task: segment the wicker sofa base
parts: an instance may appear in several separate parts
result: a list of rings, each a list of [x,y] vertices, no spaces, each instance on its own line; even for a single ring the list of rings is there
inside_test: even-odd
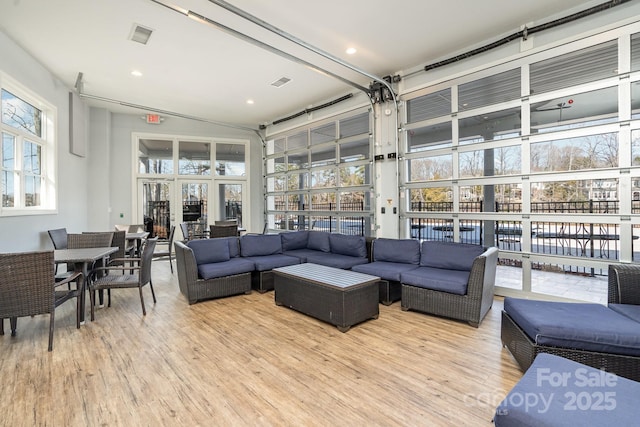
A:
[[[394,281],[384,280],[380,280],[379,285],[379,302],[387,306],[392,304],[392,303],[401,299],[401,286],[400,282]]]
[[[252,272],[252,288],[260,293],[264,293],[274,289],[274,276],[273,271],[269,270],[267,271],[256,271]]]
[[[281,306],[285,306],[320,320],[333,324],[342,332],[346,332],[351,326],[369,319],[377,319],[379,314],[379,288],[377,282],[371,283],[367,285],[341,289],[325,286],[301,279],[296,279],[278,274],[275,274],[275,304]]]
[[[401,309],[404,311],[413,310],[435,315],[468,322],[472,327],[478,327],[483,318],[491,307],[492,297],[488,302],[485,307],[481,307],[481,302],[479,298],[475,300],[471,297],[467,295],[448,294],[448,293],[402,284]]]
[[[189,304],[193,304],[201,300],[217,298],[240,294],[247,294],[251,293],[251,273],[244,273],[242,274],[234,275],[205,280],[200,279],[194,284],[189,287],[187,296]]]
[[[503,346],[507,348],[520,366],[521,370],[526,371],[539,353],[547,353],[563,357],[595,368],[604,370],[629,379],[640,381],[640,357],[595,352],[583,350],[539,345],[532,341],[507,313],[502,311],[501,338]]]

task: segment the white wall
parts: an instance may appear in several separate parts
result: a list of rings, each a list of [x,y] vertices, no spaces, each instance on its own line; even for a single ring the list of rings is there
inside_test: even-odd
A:
[[[87,228],[88,221],[87,202],[88,187],[87,170],[88,159],[69,154],[69,89],[58,79],[2,32],[0,32],[0,70],[57,108],[57,150],[58,214],[0,217],[0,252],[6,252],[51,249],[53,248],[47,233],[47,229],[65,227],[71,232],[78,232]]]
[[[262,144],[256,133],[215,125],[210,123],[169,116],[164,116],[164,121],[159,125],[150,125],[140,118],[144,115],[140,113],[125,114],[112,113],[100,108],[90,108],[90,123],[91,133],[90,152],[100,153],[100,157],[93,163],[101,179],[96,180],[95,187],[104,186],[106,190],[102,192],[92,191],[90,198],[91,209],[96,211],[94,216],[95,220],[90,225],[93,230],[112,229],[116,223],[136,223],[141,222],[135,218],[136,209],[133,203],[132,184],[134,159],[132,145],[132,133],[146,133],[200,137],[242,139],[250,141],[249,158],[251,169],[247,171],[249,178],[249,192],[247,199],[251,204],[251,209],[244,211],[243,225],[250,232],[261,232],[264,224],[263,213],[264,199],[262,195]],[[104,147],[108,147],[108,152],[104,154]],[[118,216],[123,213],[123,219]]]

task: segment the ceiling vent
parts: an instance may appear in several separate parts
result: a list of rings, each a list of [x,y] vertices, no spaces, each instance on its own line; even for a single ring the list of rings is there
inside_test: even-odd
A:
[[[133,41],[146,45],[153,31],[150,29],[137,24],[134,24],[132,31],[129,38]]]
[[[279,88],[291,81],[291,79],[286,77],[281,77],[281,78],[271,83],[272,86]]]

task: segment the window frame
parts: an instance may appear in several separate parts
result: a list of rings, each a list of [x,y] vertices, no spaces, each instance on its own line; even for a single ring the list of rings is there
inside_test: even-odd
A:
[[[14,206],[7,207],[0,203],[0,217],[35,215],[43,215],[57,213],[57,169],[56,165],[57,145],[57,108],[39,95],[25,87],[16,80],[0,71],[0,88],[8,92],[41,111],[41,136],[20,129],[4,123],[0,120],[0,133],[11,135],[14,139],[14,167],[13,172],[16,180]],[[24,146],[29,143],[36,144],[40,149],[40,174],[35,174],[25,169],[24,160]],[[40,204],[36,206],[26,206],[26,177],[39,176],[41,184],[40,191]],[[2,171],[6,170],[0,161],[0,167]],[[0,160],[3,156],[0,151]],[[3,173],[0,180],[4,179]]]

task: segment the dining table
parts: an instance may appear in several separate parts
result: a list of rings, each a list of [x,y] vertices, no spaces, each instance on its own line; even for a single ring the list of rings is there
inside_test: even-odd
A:
[[[85,318],[85,293],[88,288],[89,278],[89,268],[95,262],[102,259],[106,259],[112,254],[118,250],[118,247],[99,247],[97,248],[58,249],[54,250],[54,263],[59,264],[63,263],[70,264],[74,264],[77,271],[82,271],[84,277],[81,294],[81,315],[80,313],[81,324],[84,324]]]

